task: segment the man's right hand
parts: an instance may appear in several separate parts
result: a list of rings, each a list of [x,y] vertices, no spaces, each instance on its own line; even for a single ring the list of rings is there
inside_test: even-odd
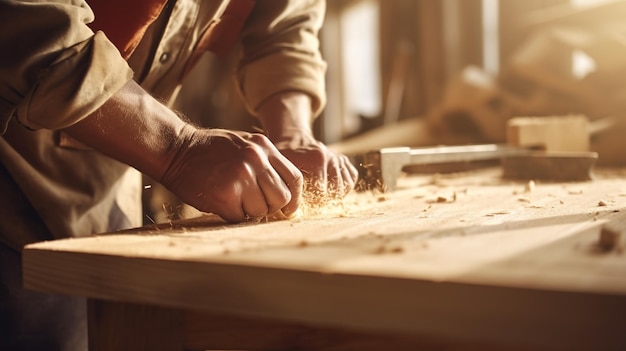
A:
[[[300,171],[276,149],[264,135],[218,129],[200,129],[187,125],[182,130],[180,134],[181,142],[173,153],[173,157],[160,182],[186,203],[202,211],[214,213],[228,221],[233,222],[256,220],[279,211],[287,217],[293,216],[300,204],[303,184],[303,177]]]
[[[134,167],[154,179],[158,180],[182,200],[201,211],[215,213],[227,221],[236,222],[257,219],[280,211],[286,216],[292,216],[298,208],[302,197],[303,178],[301,172],[277,150],[265,135],[214,129],[204,129],[196,128],[184,122],[171,110],[152,97],[131,80],[123,88],[96,111],[84,119],[65,129],[70,136],[118,160]]]

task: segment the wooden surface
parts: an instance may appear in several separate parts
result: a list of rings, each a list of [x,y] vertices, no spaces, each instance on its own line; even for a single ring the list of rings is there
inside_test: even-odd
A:
[[[398,191],[388,194],[359,193],[323,209],[306,209],[298,218],[286,221],[271,221],[255,224],[227,225],[212,216],[109,235],[28,245],[24,253],[24,281],[27,288],[52,292],[250,318],[258,318],[314,326],[410,335],[425,335],[448,340],[528,348],[620,350],[626,346],[623,330],[626,320],[626,255],[618,248],[606,252],[597,246],[600,228],[610,220],[623,217],[626,212],[626,173],[622,170],[596,170],[593,181],[576,183],[545,183],[502,181],[498,168],[452,175],[413,176],[400,179]]]

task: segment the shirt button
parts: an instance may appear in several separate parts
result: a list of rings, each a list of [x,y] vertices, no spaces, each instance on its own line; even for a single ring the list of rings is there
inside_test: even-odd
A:
[[[165,64],[170,58],[170,54],[168,53],[164,53],[160,56],[159,61],[160,63]]]

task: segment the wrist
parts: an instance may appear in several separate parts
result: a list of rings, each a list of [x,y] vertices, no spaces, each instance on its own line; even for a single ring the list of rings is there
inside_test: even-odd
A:
[[[257,110],[257,116],[261,122],[266,135],[271,141],[275,143],[297,138],[297,139],[310,138],[314,139],[311,127],[312,121],[311,99],[308,95],[298,92],[283,92],[272,96],[265,101]]]
[[[193,134],[194,127],[183,121],[172,111],[153,98],[134,82],[131,81],[96,111],[79,122],[65,129],[68,134],[79,141],[117,160],[132,166],[155,179],[160,179],[185,142],[190,139],[189,134]]]

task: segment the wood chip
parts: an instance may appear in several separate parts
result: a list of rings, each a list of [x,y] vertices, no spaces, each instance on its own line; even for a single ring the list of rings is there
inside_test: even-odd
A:
[[[597,244],[600,249],[607,252],[614,250],[620,252],[623,250],[622,245],[622,240],[623,234],[626,230],[626,215],[620,214],[615,218],[604,224],[601,228]]]
[[[599,237],[598,244],[601,249],[605,251],[611,251],[620,247],[621,247],[621,243],[622,233],[617,231],[612,230],[609,228],[603,227],[600,233]]]

